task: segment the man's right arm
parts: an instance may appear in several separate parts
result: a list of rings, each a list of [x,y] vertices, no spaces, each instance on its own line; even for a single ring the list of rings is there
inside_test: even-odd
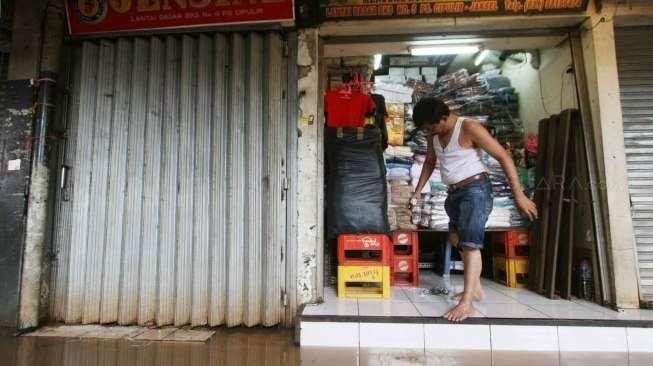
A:
[[[424,186],[428,183],[433,172],[435,168],[437,159],[431,137],[427,141],[427,154],[426,159],[421,172],[419,180],[414,193],[413,198],[419,198],[422,190]]]

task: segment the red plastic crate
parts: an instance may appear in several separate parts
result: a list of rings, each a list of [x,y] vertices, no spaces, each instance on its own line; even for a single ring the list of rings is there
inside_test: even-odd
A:
[[[390,266],[391,258],[390,239],[387,235],[381,234],[343,234],[338,237],[338,264],[342,266],[362,265],[367,266],[371,265]]]
[[[529,256],[531,244],[531,233],[527,230],[513,230],[515,231],[497,232],[492,234],[491,241],[494,256],[501,256],[509,259],[520,258],[528,258]]]
[[[414,231],[393,231],[392,260],[391,283],[395,286],[419,286],[419,242],[418,233]]]
[[[418,251],[419,241],[417,232],[407,231],[393,231],[393,236],[392,255],[418,255]]]
[[[393,263],[391,277],[391,284],[394,286],[418,286],[419,282],[419,272],[417,256],[413,255],[394,255],[392,261]]]
[[[393,231],[393,245],[404,245],[417,246],[419,241],[418,237],[418,233],[414,231]]]

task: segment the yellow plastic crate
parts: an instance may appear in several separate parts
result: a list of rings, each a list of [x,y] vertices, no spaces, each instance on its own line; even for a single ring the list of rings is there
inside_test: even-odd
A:
[[[390,266],[338,266],[338,297],[347,298],[382,298],[389,299],[391,296],[390,279]]]
[[[495,256],[493,259],[493,273],[494,281],[505,285],[511,288],[528,288],[528,280],[529,260],[516,258],[514,259],[509,259],[499,256]]]

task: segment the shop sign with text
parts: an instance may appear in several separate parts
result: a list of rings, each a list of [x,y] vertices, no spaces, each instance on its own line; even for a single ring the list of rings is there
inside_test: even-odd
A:
[[[114,32],[134,31],[196,27],[218,25],[292,21],[294,17],[293,0],[66,0],[66,6],[69,29],[71,34],[75,35]]]
[[[589,0],[320,0],[320,17],[322,21],[331,20],[390,18],[423,17],[468,16],[531,14],[545,14],[575,11],[585,11]]]

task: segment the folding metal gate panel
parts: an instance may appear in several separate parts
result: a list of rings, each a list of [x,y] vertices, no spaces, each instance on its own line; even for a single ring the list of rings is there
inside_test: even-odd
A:
[[[217,325],[276,325],[285,315],[282,300],[285,278],[283,254],[285,242],[285,208],[284,191],[287,129],[286,80],[287,72],[282,36],[271,32],[128,38],[80,42],[73,50],[69,87],[71,91],[68,118],[68,139],[62,163],[70,167],[58,191],[55,236],[56,258],[51,311],[53,318],[70,323],[168,324]]]
[[[653,28],[617,28],[616,33],[616,43],[623,115],[629,186],[638,258],[642,301],[653,302],[653,71],[652,67],[653,63]]]

